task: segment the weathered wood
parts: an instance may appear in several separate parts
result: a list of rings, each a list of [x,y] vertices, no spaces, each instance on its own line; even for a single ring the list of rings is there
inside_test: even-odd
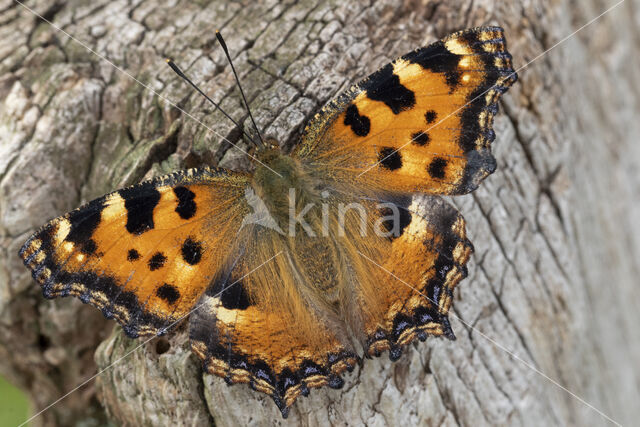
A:
[[[598,1],[491,2],[487,0],[332,2],[305,0],[245,2],[130,1],[28,2],[29,6],[128,73],[202,121],[211,131],[12,1],[0,1],[0,263],[0,371],[30,394],[36,410],[45,406],[138,346],[96,310],[73,300],[46,301],[15,254],[31,231],[48,220],[108,191],[163,172],[210,162],[233,168],[246,168],[248,158],[223,140],[223,136],[247,150],[237,130],[166,68],[164,57],[172,57],[232,115],[248,123],[231,74],[215,41],[214,29],[223,29],[258,123],[265,133],[293,145],[306,119],[329,98],[398,55],[457,29],[485,24],[504,25],[515,65],[520,67],[614,3]],[[344,390],[317,390],[294,406],[286,425],[417,425],[606,425],[604,418],[505,352],[505,348],[624,425],[638,420],[640,340],[636,327],[640,320],[639,262],[640,254],[640,185],[639,106],[640,57],[638,4],[628,1],[520,72],[520,80],[504,98],[495,126],[498,137],[493,145],[500,168],[474,194],[453,200],[467,218],[467,229],[476,248],[467,279],[457,289],[452,322],[458,341],[432,339],[410,351],[395,365],[385,357],[368,361],[348,378]],[[223,425],[280,423],[280,414],[270,400],[242,386],[227,387],[221,379],[202,374],[182,328],[165,338],[152,340],[34,420],[34,425],[68,425],[82,421],[103,422],[106,417],[121,425]]]

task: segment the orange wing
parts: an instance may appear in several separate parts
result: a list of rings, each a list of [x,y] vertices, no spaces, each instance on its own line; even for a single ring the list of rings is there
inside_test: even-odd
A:
[[[501,27],[481,27],[455,33],[427,47],[416,50],[393,61],[328,104],[308,125],[296,154],[338,181],[347,180],[361,186],[400,191],[419,191],[434,194],[462,194],[474,190],[480,181],[495,170],[496,163],[490,152],[490,145],[495,137],[492,127],[498,99],[516,79]]]
[[[249,179],[244,175],[219,169],[204,168],[178,172],[111,193],[63,216],[52,220],[27,240],[19,254],[48,298],[72,295],[102,310],[106,317],[117,319],[129,336],[160,334],[188,314],[203,293],[230,252],[233,239],[248,209],[242,198]]]
[[[300,292],[305,273],[293,266],[297,254],[287,243],[287,238],[261,227],[252,227],[240,237],[244,250],[221,271],[200,301],[198,307],[190,317],[190,335],[192,350],[202,359],[204,371],[223,377],[228,384],[248,383],[253,389],[270,395],[286,418],[290,407],[300,395],[308,395],[311,388],[324,387],[341,388],[344,383],[340,375],[346,370],[351,371],[360,359],[340,334],[345,335],[340,325],[332,329],[316,315]],[[316,257],[322,257],[322,253],[312,253]]]
[[[454,287],[466,274],[466,263],[472,251],[471,243],[466,239],[463,219],[455,209],[436,196],[400,197],[393,201],[365,199],[358,200],[366,210],[368,232],[361,234],[359,215],[347,216],[342,230],[331,228],[329,237],[285,236],[261,227],[246,228],[238,237],[244,253],[237,253],[219,273],[210,288],[201,299],[190,320],[191,349],[202,359],[205,371],[224,378],[229,383],[249,383],[252,388],[270,395],[285,416],[299,395],[306,395],[310,389],[327,385],[336,389],[344,385],[341,375],[361,360],[352,342],[359,341],[367,356],[378,356],[387,349],[392,360],[399,358],[403,347],[417,338],[423,340],[429,335],[453,337],[447,316]],[[355,202],[354,195],[334,194],[336,203]],[[384,235],[375,232],[381,228]]]
[[[402,347],[417,339],[423,341],[430,335],[443,335],[451,339],[455,339],[447,317],[455,287],[467,274],[466,264],[473,250],[472,244],[466,237],[464,220],[457,210],[437,196],[418,195],[413,197],[403,197],[391,202],[399,213],[398,234],[378,257],[363,254],[369,263],[370,268],[377,270],[378,280],[377,291],[382,304],[386,309],[383,319],[369,319],[366,328],[367,334],[366,353],[370,356],[379,356],[381,351],[388,350],[390,359],[395,361],[402,355]],[[390,213],[382,211],[383,216]]]

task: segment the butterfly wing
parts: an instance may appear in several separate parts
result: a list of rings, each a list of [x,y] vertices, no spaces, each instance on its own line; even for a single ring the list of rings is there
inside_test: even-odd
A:
[[[455,33],[429,46],[414,51],[395,60],[329,103],[307,126],[301,143],[294,153],[333,189],[352,196],[364,195],[374,200],[393,193],[392,205],[399,214],[399,235],[387,239],[369,235],[364,238],[354,233],[342,244],[353,247],[350,263],[357,263],[355,252],[365,259],[371,271],[357,270],[357,281],[375,297],[368,304],[383,307],[383,316],[365,316],[366,354],[373,357],[388,349],[392,361],[401,356],[402,347],[417,338],[423,340],[430,334],[454,338],[447,316],[454,286],[467,275],[466,265],[473,247],[466,237],[463,217],[455,209],[439,198],[438,194],[456,195],[470,192],[496,168],[489,146],[495,137],[492,127],[498,99],[516,80],[502,30],[497,27],[482,27]],[[368,216],[380,218],[381,212],[364,203]]]
[[[466,237],[464,219],[456,209],[437,196],[417,195],[384,201],[386,206],[395,206],[398,213],[397,237],[391,237],[391,242],[377,257],[365,256],[371,268],[378,270],[378,282],[374,285],[386,311],[383,320],[370,318],[366,326],[367,335],[366,352],[369,356],[379,356],[382,351],[389,350],[389,357],[396,361],[402,353],[402,348],[417,338],[424,342],[428,335],[445,336],[451,339],[455,338],[449,324],[448,315],[455,286],[467,275],[466,264],[473,250],[472,244]],[[387,216],[390,212],[386,207],[379,213]]]
[[[434,194],[462,194],[474,190],[480,181],[495,170],[495,160],[490,152],[490,145],[495,137],[492,127],[498,99],[516,80],[502,30],[498,27],[482,27],[457,32],[437,42],[398,58],[329,103],[308,125],[296,154],[337,181],[346,180],[363,186],[403,191],[418,191]]]
[[[223,378],[230,384],[248,382],[251,388],[271,396],[285,418],[290,407],[301,394],[306,396],[310,389],[326,386],[341,388],[344,383],[340,376],[345,370],[351,371],[360,358],[338,337],[339,329],[329,329],[313,312],[300,293],[299,280],[302,272],[293,266],[295,254],[287,248],[286,238],[262,228],[251,234],[255,229],[240,237],[242,250],[220,273],[200,301],[190,318],[190,335],[192,350],[202,359],[204,370]]]
[[[454,287],[466,274],[466,263],[472,251],[471,243],[466,239],[463,219],[455,209],[436,196],[415,196],[389,200],[357,199],[366,211],[368,226],[380,226],[391,235],[361,232],[359,215],[345,215],[343,233],[333,229],[328,237],[284,236],[260,227],[240,234],[242,251],[218,275],[189,320],[192,350],[203,360],[205,370],[224,378],[229,383],[249,383],[253,389],[270,394],[285,416],[299,395],[306,395],[310,388],[327,385],[336,388],[344,384],[340,374],[352,368],[359,359],[351,338],[359,341],[366,355],[375,356],[388,349],[392,361],[400,357],[403,347],[417,338],[424,340],[428,334],[453,337],[447,316]],[[354,195],[335,194],[334,204],[356,201]],[[331,307],[339,307],[335,318],[330,317]],[[398,219],[396,231],[390,218]],[[307,294],[305,283],[312,284]]]
[[[72,295],[102,310],[105,316],[117,320],[129,336],[160,334],[188,314],[205,290],[228,255],[235,234],[241,226],[242,219],[248,211],[244,198],[248,176],[220,169],[203,168],[178,172],[108,194],[48,223],[28,239],[20,251],[20,255],[36,281],[42,286],[44,295],[49,298]]]

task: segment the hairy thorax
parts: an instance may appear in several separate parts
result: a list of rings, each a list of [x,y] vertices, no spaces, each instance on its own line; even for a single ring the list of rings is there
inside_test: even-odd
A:
[[[294,203],[297,205],[318,202],[320,195],[317,189],[319,183],[311,177],[310,172],[298,159],[284,154],[277,148],[268,148],[257,152],[257,158],[260,162],[256,166],[252,184],[257,196],[264,202],[270,213],[283,230],[287,229],[289,225],[289,218],[290,204]]]

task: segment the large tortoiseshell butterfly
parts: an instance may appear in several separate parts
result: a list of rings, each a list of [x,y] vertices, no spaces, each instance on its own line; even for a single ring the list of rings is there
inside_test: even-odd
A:
[[[297,397],[318,386],[342,387],[344,371],[352,369],[364,357],[377,356],[388,349],[390,360],[398,360],[405,345],[430,335],[454,338],[447,316],[455,285],[468,274],[465,266],[472,251],[462,216],[438,195],[460,195],[474,190],[497,166],[489,148],[495,136],[492,125],[499,98],[516,80],[501,27],[483,27],[461,31],[396,59],[331,101],[308,124],[298,145],[289,156],[281,152],[273,141],[256,149],[253,173],[206,167],[177,172],[110,193],[46,224],[26,241],[19,253],[48,298],[74,296],[102,310],[105,316],[116,320],[130,337],[161,335],[189,314],[191,346],[207,372],[223,377],[228,383],[244,383],[271,396],[285,417]]]

